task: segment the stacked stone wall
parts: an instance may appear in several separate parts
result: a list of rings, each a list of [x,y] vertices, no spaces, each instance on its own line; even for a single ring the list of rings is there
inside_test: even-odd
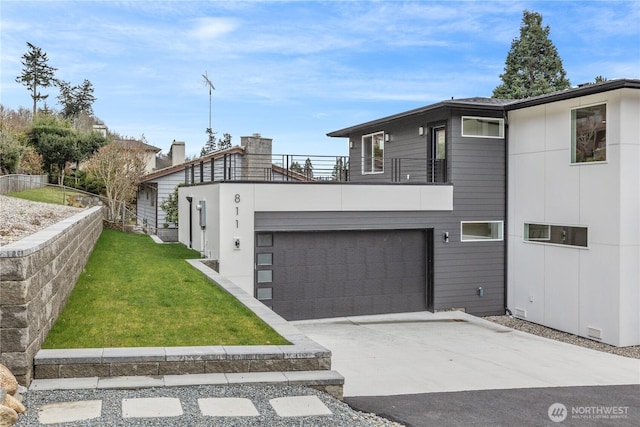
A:
[[[0,248],[0,362],[10,368],[21,384],[28,386],[33,376],[33,360],[63,308],[102,230],[102,208],[96,207],[81,212],[32,235]]]

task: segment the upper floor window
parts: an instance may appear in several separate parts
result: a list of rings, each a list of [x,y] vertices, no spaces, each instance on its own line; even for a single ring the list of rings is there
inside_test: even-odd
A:
[[[504,120],[500,118],[478,117],[462,116],[462,137],[469,137],[498,138],[504,138]]]
[[[380,173],[384,172],[384,131],[362,136],[363,164],[363,173]]]
[[[592,106],[579,108],[571,110],[572,140],[572,163],[578,163],[604,161],[606,160],[606,104]]]

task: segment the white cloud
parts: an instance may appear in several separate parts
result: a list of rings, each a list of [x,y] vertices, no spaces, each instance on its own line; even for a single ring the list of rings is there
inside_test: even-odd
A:
[[[193,26],[189,29],[187,33],[189,37],[203,43],[210,42],[235,31],[239,24],[237,20],[232,18],[208,17],[203,17],[201,18],[197,18],[192,21]]]

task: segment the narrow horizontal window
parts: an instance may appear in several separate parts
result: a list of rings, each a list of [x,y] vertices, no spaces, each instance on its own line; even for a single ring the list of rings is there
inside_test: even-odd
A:
[[[273,236],[270,232],[269,234],[257,234],[256,242],[256,246],[261,247],[269,247],[273,246]]]
[[[573,246],[588,247],[588,229],[584,227],[554,225],[542,224],[524,223],[524,240],[528,241]]]
[[[461,241],[503,241],[503,221],[470,221],[468,222],[461,222]]]
[[[542,224],[525,224],[525,239],[533,241],[549,241],[550,237],[550,226]]]
[[[273,280],[273,274],[272,270],[261,270],[257,271],[257,282],[260,283],[271,283]]]
[[[504,138],[504,120],[499,118],[475,117],[468,117],[462,116],[462,136],[467,137]]]
[[[258,253],[257,256],[257,265],[264,266],[269,266],[273,264],[273,254],[271,253]]]
[[[258,300],[271,300],[273,297],[272,293],[272,288],[257,288],[257,294],[256,296]]]

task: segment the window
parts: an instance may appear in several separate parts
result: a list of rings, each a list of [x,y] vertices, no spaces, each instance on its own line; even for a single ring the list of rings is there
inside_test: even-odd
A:
[[[503,241],[503,221],[470,221],[468,222],[461,222],[461,241]]]
[[[271,288],[258,288],[256,292],[256,296],[258,300],[262,301],[263,300],[271,300],[273,296],[273,289]]]
[[[534,224],[525,224],[525,239],[533,241],[550,241],[550,225]]]
[[[462,136],[467,137],[504,138],[504,120],[499,118],[473,117],[468,117],[462,116]]]
[[[273,264],[273,254],[271,253],[258,253],[257,256],[257,265],[262,266],[269,266]]]
[[[540,224],[524,223],[524,241],[539,242],[572,246],[587,247],[588,239],[588,229],[584,227],[566,226],[556,225]]]
[[[446,159],[446,131],[445,127],[438,127],[433,130],[433,136],[434,142],[433,140],[435,154],[434,158],[437,160],[442,160]]]
[[[269,247],[273,246],[273,235],[271,234],[257,234],[257,237],[256,246],[261,247]]]
[[[363,147],[363,173],[384,173],[384,132],[373,133],[362,137]]]
[[[273,282],[273,271],[271,270],[261,270],[257,271],[257,282],[260,283],[269,283]]]
[[[572,139],[572,163],[597,162],[606,160],[606,104],[592,106],[575,109],[571,111]]]

